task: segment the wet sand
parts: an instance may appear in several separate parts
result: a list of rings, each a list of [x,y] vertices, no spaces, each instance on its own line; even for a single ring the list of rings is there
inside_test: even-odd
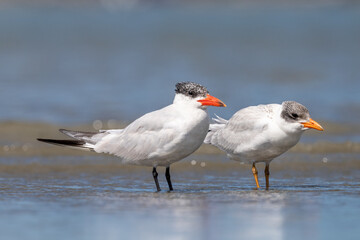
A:
[[[71,149],[66,149],[52,146],[50,147],[46,144],[36,141],[36,138],[65,138],[57,129],[63,128],[84,131],[96,132],[97,131],[92,124],[64,125],[59,125],[37,122],[0,121],[0,156],[34,156],[67,155],[94,155],[93,153],[84,151],[75,151]],[[357,140],[360,135],[360,125],[354,124],[328,123],[330,122],[319,121],[326,130],[326,134],[315,131],[308,131],[303,134],[301,141],[295,147],[290,150],[291,152],[316,154],[339,153],[356,153],[360,152],[360,144]],[[222,152],[216,148],[208,145],[203,145],[195,154],[222,154]],[[112,122],[110,127],[103,120],[102,129],[123,128],[127,126],[128,122]]]

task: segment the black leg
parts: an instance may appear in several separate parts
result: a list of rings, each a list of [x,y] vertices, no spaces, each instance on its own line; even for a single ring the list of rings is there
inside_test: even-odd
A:
[[[158,174],[156,170],[156,167],[153,167],[153,171],[152,172],[153,176],[157,189],[158,192],[161,191],[158,180],[157,176],[158,178]]]
[[[166,179],[168,183],[169,187],[169,190],[172,191],[173,189],[171,181],[170,172],[170,167],[167,167],[166,170],[166,174],[165,172]]]
[[[269,163],[266,163],[265,169],[264,174],[265,172],[266,182],[266,190],[270,189],[269,188],[269,178],[270,174],[269,167]]]

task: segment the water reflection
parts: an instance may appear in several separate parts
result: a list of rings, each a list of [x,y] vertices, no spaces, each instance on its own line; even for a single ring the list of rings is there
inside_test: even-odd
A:
[[[274,189],[269,191],[261,190],[253,190],[253,179],[234,175],[230,176],[212,175],[198,172],[185,174],[177,174],[176,191],[169,193],[165,191],[155,194],[151,177],[137,173],[136,180],[132,182],[132,173],[123,172],[118,176],[88,173],[81,175],[74,174],[46,175],[32,174],[21,177],[0,177],[0,188],[2,192],[0,199],[0,231],[5,239],[28,239],[32,240],[73,238],[80,239],[117,239],[121,238],[152,239],[254,239],[264,238],[269,239],[298,239],[318,237],[347,236],[357,231],[353,226],[360,217],[358,197],[360,185],[349,181],[335,181],[331,178],[306,178],[278,179],[274,177]],[[349,234],[325,228],[337,224],[348,230]],[[22,231],[17,231],[17,226],[21,226]],[[346,214],[347,218],[337,218]],[[28,235],[23,233],[27,231],[32,233]]]
[[[108,214],[101,214],[101,216],[91,228],[94,231],[104,232],[104,229],[111,228],[113,236],[108,236],[110,239],[118,237],[121,232],[125,231],[131,238],[144,238],[149,237],[149,232],[153,238],[164,236],[168,239],[226,239],[233,238],[256,239],[263,237],[269,239],[282,239],[284,218],[283,209],[286,204],[286,193],[282,192],[269,192],[245,191],[241,192],[225,191],[217,191],[209,193],[187,193],[189,192],[132,194],[126,197],[118,195],[107,196],[105,203],[101,204],[100,211]],[[121,217],[117,214],[119,218],[109,225],[104,226],[103,222],[109,222],[103,218],[110,215],[121,208]],[[99,196],[102,203],[104,196]]]

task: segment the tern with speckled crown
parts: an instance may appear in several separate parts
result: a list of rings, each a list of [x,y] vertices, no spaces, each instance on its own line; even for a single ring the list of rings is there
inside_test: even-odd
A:
[[[228,120],[218,117],[214,119],[215,123],[210,125],[210,130],[204,142],[213,145],[226,152],[228,157],[233,160],[252,164],[252,170],[255,180],[257,188],[260,188],[258,180],[258,173],[255,164],[261,162],[265,162],[266,189],[269,189],[269,167],[271,160],[287,151],[298,142],[303,132],[310,128],[323,131],[323,128],[315,121],[311,119],[307,108],[299,103],[292,101],[286,101],[281,104],[274,104],[253,106],[242,109],[237,112]]]
[[[37,139],[42,142],[86,150],[90,150],[100,153],[105,153],[114,155],[119,157],[122,163],[136,165],[148,166],[153,167],[153,177],[156,185],[157,191],[161,191],[158,180],[157,166],[166,167],[166,172],[165,174],[170,191],[173,189],[170,177],[170,165],[190,155],[200,147],[204,140],[209,129],[209,122],[207,110],[207,106],[225,107],[226,105],[218,99],[210,95],[205,87],[195,83],[189,82],[176,83],[175,97],[172,104],[159,110],[148,113],[137,119],[124,129],[104,130],[96,133],[90,132],[83,132],[60,129],[60,131],[76,140]]]

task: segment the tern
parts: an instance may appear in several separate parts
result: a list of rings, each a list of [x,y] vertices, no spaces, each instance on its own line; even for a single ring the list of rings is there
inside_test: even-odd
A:
[[[294,101],[286,101],[281,104],[271,104],[246,107],[236,112],[228,121],[218,116],[213,119],[215,124],[210,124],[210,128],[204,142],[215,146],[227,153],[228,157],[233,160],[252,164],[252,170],[255,180],[257,188],[260,188],[258,180],[258,173],[255,164],[261,162],[265,162],[266,189],[269,189],[269,177],[270,173],[269,168],[270,162],[275,158],[287,151],[298,143],[303,132],[310,128],[322,131],[324,130],[317,122],[310,118],[309,110],[304,106]]]
[[[158,180],[158,174],[156,170],[157,166],[166,167],[166,171],[165,175],[170,191],[174,190],[173,189],[170,177],[170,165],[188,156],[198,149],[202,144],[206,136],[209,129],[209,120],[207,110],[207,106],[225,107],[226,106],[223,102],[209,94],[207,89],[199,84],[191,82],[181,82],[176,84],[175,95],[173,103],[161,109],[146,114],[134,121],[124,129],[102,130],[98,132],[84,132],[61,129],[59,131],[75,140],[38,139],[39,141],[78,149],[89,150],[99,153],[111,154],[120,158],[122,163],[134,165],[149,166],[153,168],[152,174],[156,185],[157,191],[161,191]]]

